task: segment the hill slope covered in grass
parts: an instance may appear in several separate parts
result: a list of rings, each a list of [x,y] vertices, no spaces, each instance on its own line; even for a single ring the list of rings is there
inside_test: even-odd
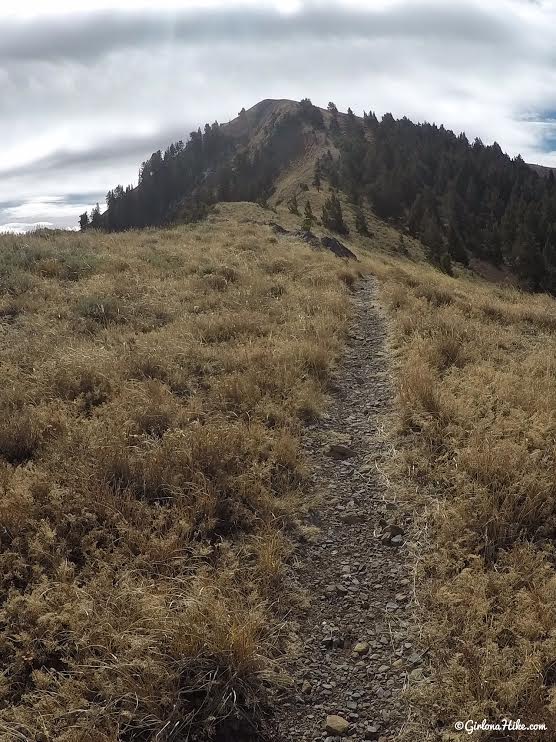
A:
[[[550,739],[556,727],[556,569],[554,539],[556,528],[555,442],[556,376],[556,301],[545,295],[534,296],[467,277],[451,278],[420,263],[376,256],[371,263],[382,284],[382,297],[390,315],[399,399],[392,429],[396,452],[389,467],[395,492],[419,513],[415,534],[414,555],[417,583],[418,630],[433,682],[418,686],[423,725],[408,732],[410,739],[458,739],[453,726],[457,720],[500,722],[504,717],[528,724],[545,723],[548,731],[511,733],[512,739]],[[507,738],[486,735],[480,739]]]
[[[211,731],[233,740],[244,716],[255,720],[273,688],[283,680],[277,659],[285,652],[283,613],[289,605],[279,601],[283,558],[289,551],[287,533],[298,528],[298,517],[307,503],[306,472],[298,446],[303,423],[321,409],[329,367],[338,352],[347,311],[348,285],[355,275],[334,257],[314,252],[293,237],[278,243],[269,227],[249,221],[261,211],[252,204],[225,206],[205,224],[113,235],[46,232],[0,238],[0,330],[3,339],[0,438],[0,656],[2,664],[0,739],[104,742],[198,738]]]

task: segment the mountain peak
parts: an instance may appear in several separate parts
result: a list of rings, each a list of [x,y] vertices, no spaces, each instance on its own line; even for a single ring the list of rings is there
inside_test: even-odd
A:
[[[222,126],[228,135],[235,137],[240,137],[251,134],[255,130],[275,122],[278,118],[288,114],[295,114],[299,109],[300,103],[292,100],[284,99],[265,99],[260,101],[248,109],[242,109],[238,116]]]

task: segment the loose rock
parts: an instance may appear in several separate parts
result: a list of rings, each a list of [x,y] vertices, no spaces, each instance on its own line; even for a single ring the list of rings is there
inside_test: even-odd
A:
[[[372,725],[367,727],[364,732],[364,740],[378,740],[380,735],[378,727],[376,725]]]
[[[331,444],[328,448],[327,455],[335,459],[340,460],[344,460],[355,456],[356,455],[354,450],[348,446],[343,444]]]
[[[354,647],[354,652],[360,655],[364,655],[368,653],[370,647],[368,642],[358,642]]]
[[[350,727],[350,723],[344,718],[338,715],[330,715],[326,717],[325,730],[327,733],[337,737],[341,737],[345,735]]]

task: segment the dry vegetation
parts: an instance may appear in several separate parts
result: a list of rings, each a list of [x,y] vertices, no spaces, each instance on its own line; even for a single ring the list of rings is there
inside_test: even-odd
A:
[[[0,433],[0,695],[0,740],[83,742],[167,742],[215,731],[231,741],[243,717],[255,718],[283,677],[279,660],[286,650],[287,631],[280,591],[289,533],[296,530],[309,493],[299,442],[304,422],[318,416],[324,400],[328,371],[339,349],[348,310],[347,292],[355,274],[334,258],[291,239],[277,239],[263,222],[275,219],[291,229],[301,222],[281,207],[277,216],[248,204],[226,205],[205,224],[115,235],[45,234],[0,238],[0,331],[3,340]],[[376,255],[368,261],[381,280],[383,300],[391,313],[399,382],[397,454],[391,465],[394,485],[421,510],[417,572],[420,627],[434,681],[418,688],[425,724],[414,733],[421,739],[456,739],[454,720],[515,718],[555,726],[556,710],[556,302],[461,276],[454,279],[410,260]],[[399,234],[367,214],[373,237],[350,236],[359,250],[378,245],[395,253]],[[326,193],[310,189],[306,192],[317,215]]]
[[[468,734],[455,734],[454,721],[468,719],[498,721],[506,717],[529,723],[546,722],[549,732],[501,735],[473,734],[473,739],[553,739],[556,720],[556,556],[554,544],[556,529],[556,301],[546,296],[533,296],[463,277],[453,279],[423,265],[395,259],[374,258],[373,269],[382,280],[382,297],[392,316],[394,348],[398,358],[399,382],[398,455],[392,465],[398,489],[424,512],[417,540],[417,585],[423,646],[431,663],[434,681],[419,688],[425,724],[417,735],[420,739],[468,739]]]
[[[261,211],[251,205],[228,205],[225,214],[204,225],[110,235],[48,233],[0,237],[0,331],[2,339],[0,406],[0,662],[0,740],[137,742],[194,739],[228,717],[223,728],[234,729],[233,718],[262,704],[273,685],[283,681],[278,662],[285,645],[279,584],[289,539],[308,496],[298,442],[304,421],[318,415],[326,388],[327,370],[337,352],[348,307],[348,285],[355,276],[336,259],[293,241],[277,241],[269,228],[247,222]]]

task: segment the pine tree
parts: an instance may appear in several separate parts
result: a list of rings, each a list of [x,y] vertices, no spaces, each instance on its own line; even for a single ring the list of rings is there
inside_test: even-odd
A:
[[[318,160],[315,166],[314,179],[313,177],[312,185],[316,187],[317,191],[320,192],[321,184],[321,173],[320,164]]]
[[[98,203],[93,208],[91,212],[90,222],[90,226],[94,229],[102,229],[102,217],[100,211],[100,207]]]
[[[540,288],[543,276],[546,272],[542,253],[539,248],[534,235],[523,222],[519,227],[512,249],[512,255],[513,265],[519,277],[527,284],[528,288],[536,291]]]
[[[556,293],[556,226],[552,223],[547,229],[547,235],[542,255],[545,268],[545,274],[542,279],[542,289],[551,293]]]
[[[311,205],[309,200],[307,200],[305,205],[304,214],[304,219],[302,225],[302,229],[305,231],[311,231],[313,223],[314,223],[315,219],[314,215],[312,211]]]
[[[439,265],[441,257],[444,252],[444,248],[442,232],[436,218],[430,212],[426,212],[422,220],[420,233],[423,244],[424,243],[429,258],[434,264]]]
[[[343,219],[343,215],[340,202],[335,193],[332,193],[330,197],[325,202],[322,211],[322,223],[326,228],[344,235],[349,233],[349,230]]]
[[[358,208],[355,213],[355,223],[356,231],[360,234],[365,236],[369,236],[369,232],[368,227],[364,213],[362,208]]]
[[[79,223],[81,231],[85,231],[89,226],[89,218],[87,212],[82,213],[79,218]]]
[[[444,252],[440,255],[439,265],[442,271],[448,275],[452,276],[453,272],[451,259],[448,253]]]
[[[398,252],[403,255],[407,255],[408,253],[407,247],[405,242],[403,233],[399,232],[399,236],[397,248]]]
[[[299,210],[296,193],[294,193],[287,203],[288,209],[290,213],[297,215],[299,215]]]
[[[340,133],[340,129],[338,119],[338,110],[335,104],[332,101],[328,103],[327,110],[331,114],[330,131],[333,139],[337,139]]]
[[[324,125],[323,117],[320,109],[313,105],[309,98],[305,98],[300,101],[300,109],[301,117],[309,123],[313,125],[314,128],[318,129],[322,129]]]
[[[461,237],[458,232],[453,223],[450,223],[447,235],[447,247],[450,257],[454,260],[464,265],[468,265],[469,259],[462,241]]]
[[[330,132],[334,141],[337,141],[338,137],[339,137],[341,132],[337,116],[333,115],[330,122]]]

